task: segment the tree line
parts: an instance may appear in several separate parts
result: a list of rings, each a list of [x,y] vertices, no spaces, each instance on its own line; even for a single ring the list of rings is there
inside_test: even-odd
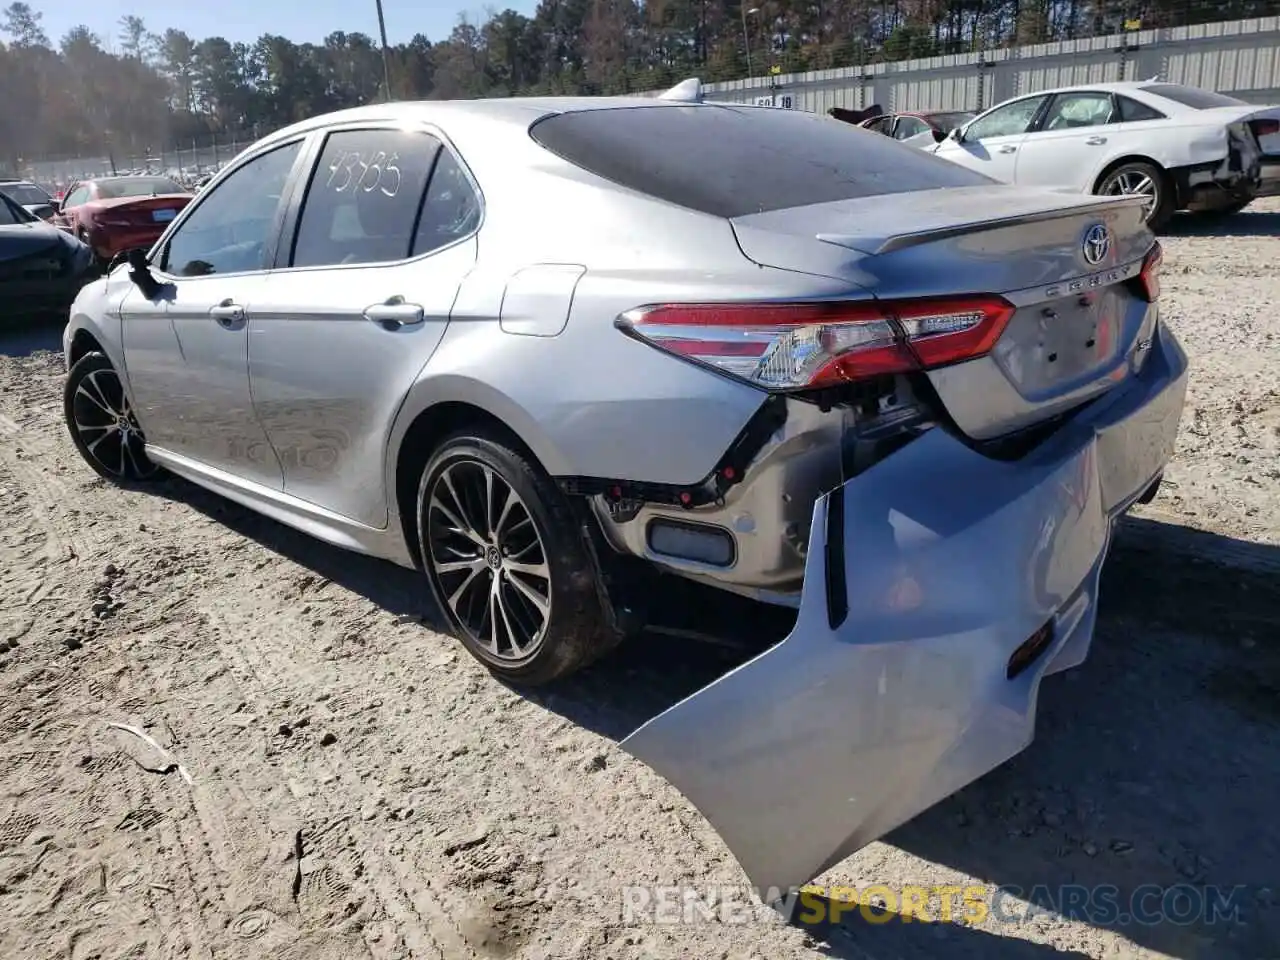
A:
[[[706,82],[781,71],[820,69],[1118,32],[1127,26],[1160,27],[1277,14],[1280,0],[653,0],[542,0],[531,17],[509,10],[492,13],[483,24],[460,18],[448,37],[433,41],[419,33],[387,50],[386,76],[392,98],[466,98],[534,94],[614,94],[659,88],[696,74]],[[80,25],[52,42],[37,9],[20,0],[0,12],[0,165],[18,166],[18,158],[135,153],[149,145],[202,138],[230,131],[261,133],[312,115],[372,101],[385,95],[383,55],[379,43],[363,32],[333,32],[320,43],[296,43],[281,35],[264,35],[251,44],[216,36],[198,39],[174,28],[156,30],[136,16],[123,17],[116,37],[103,37]]]

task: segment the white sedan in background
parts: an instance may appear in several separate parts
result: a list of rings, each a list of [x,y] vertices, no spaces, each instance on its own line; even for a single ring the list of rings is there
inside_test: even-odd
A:
[[[1178,210],[1236,212],[1258,197],[1280,194],[1280,106],[1257,106],[1223,94],[1154,80],[1086,85],[1043,91],[1009,100],[986,111],[936,145],[923,145],[937,155],[1004,182],[1098,194],[1142,194],[1151,226],[1160,227]]]

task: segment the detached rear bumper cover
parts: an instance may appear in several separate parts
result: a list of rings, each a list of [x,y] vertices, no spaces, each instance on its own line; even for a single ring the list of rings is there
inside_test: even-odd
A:
[[[1161,327],[1143,371],[1125,388],[1086,409],[1033,454],[1014,464],[988,460],[937,428],[816,503],[800,616],[789,638],[646,723],[621,744],[679,788],[720,833],[757,889],[785,891],[806,881],[1020,752],[1033,739],[1037,694],[1042,677],[1085,660],[1095,625],[1099,576],[1114,519],[1148,488],[1172,454],[1186,389],[1187,358],[1172,335]],[[1051,647],[1028,669],[1009,681],[1006,666],[1014,650],[1051,619],[1055,627]],[[844,570],[829,571],[846,583],[848,616],[833,629],[828,609],[829,554],[839,565],[841,552],[824,549],[823,530],[828,541],[843,536]]]

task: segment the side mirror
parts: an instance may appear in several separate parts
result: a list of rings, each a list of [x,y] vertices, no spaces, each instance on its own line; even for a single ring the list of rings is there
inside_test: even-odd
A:
[[[48,206],[49,205],[55,214],[61,214],[63,211],[63,200],[55,198],[50,198]]]
[[[161,285],[150,271],[150,264],[147,258],[145,249],[139,248],[131,248],[126,255],[127,261],[130,267],[130,279],[149,300],[155,300],[161,290]]]
[[[963,142],[964,138],[964,127],[956,127],[951,130],[946,139],[953,140],[957,142]]]

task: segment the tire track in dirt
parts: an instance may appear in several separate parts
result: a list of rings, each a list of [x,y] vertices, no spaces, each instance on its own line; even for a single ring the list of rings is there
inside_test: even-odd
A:
[[[372,834],[348,819],[347,830],[360,849],[360,862],[370,870],[369,892],[376,897],[399,927],[399,932],[418,957],[440,956],[444,960],[462,960],[475,957],[455,920],[449,914],[447,906],[430,887],[429,881],[418,882],[398,859],[381,853]],[[234,629],[235,640],[230,640],[231,631],[214,605],[200,607],[216,637],[225,638],[215,644],[219,654],[229,661],[267,697],[277,698],[284,693],[291,701],[316,702],[318,694],[332,692],[315,683],[314,675],[302,670],[280,643],[271,644],[269,651],[263,637],[256,630]],[[315,782],[326,783],[341,782],[348,795],[361,799],[365,805],[376,803],[376,798],[339,752],[333,764],[313,756],[299,762]],[[326,820],[341,814],[342,810],[330,809]],[[302,832],[304,842],[308,835],[305,827]],[[323,802],[318,795],[311,798]]]

